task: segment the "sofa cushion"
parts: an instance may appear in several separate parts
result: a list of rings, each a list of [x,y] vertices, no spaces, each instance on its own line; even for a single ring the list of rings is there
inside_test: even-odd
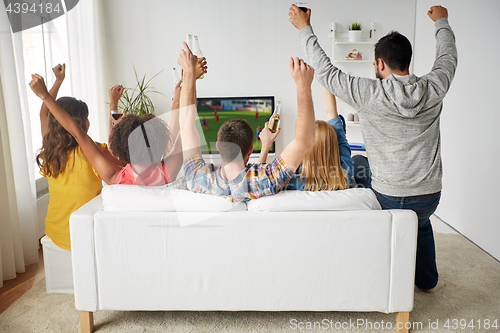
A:
[[[168,185],[160,186],[148,187],[133,185],[113,185],[109,186],[105,185],[102,190],[103,206],[103,210],[108,211],[114,210],[131,211],[149,211],[156,212],[165,211],[169,212],[173,211],[180,212],[214,212],[237,211],[246,210],[246,203],[232,203],[221,197],[210,195],[195,193],[185,190],[174,188]]]
[[[341,211],[364,210],[380,210],[381,206],[372,190],[364,188],[356,188],[347,190],[333,191],[284,191],[272,196],[263,197],[255,200],[250,200],[247,204],[248,211],[319,211],[332,210]]]

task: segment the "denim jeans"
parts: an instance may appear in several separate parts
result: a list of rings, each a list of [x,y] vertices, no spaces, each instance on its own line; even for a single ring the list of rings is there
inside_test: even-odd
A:
[[[368,161],[367,157],[360,155],[356,155],[352,157],[353,167],[353,176],[358,186],[367,188],[371,188],[371,177],[372,175]]]
[[[395,197],[382,194],[372,189],[376,196],[383,210],[394,209],[409,209],[414,211],[418,217],[418,225],[417,248],[416,260],[415,285],[422,289],[430,289],[437,285],[438,279],[438,273],[436,263],[435,245],[432,226],[429,218],[435,211],[439,203],[441,194],[439,193],[429,197],[421,198],[417,198]],[[359,155],[353,157],[354,171],[354,177],[359,186],[371,188],[371,174],[367,158]]]

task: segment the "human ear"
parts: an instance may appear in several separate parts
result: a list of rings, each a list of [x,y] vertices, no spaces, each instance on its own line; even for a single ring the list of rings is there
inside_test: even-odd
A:
[[[247,152],[247,157],[249,160],[251,153],[252,155],[253,149],[253,144],[250,148],[248,154]]]
[[[383,59],[379,58],[377,60],[378,67],[380,72],[384,71],[386,66],[385,61]]]

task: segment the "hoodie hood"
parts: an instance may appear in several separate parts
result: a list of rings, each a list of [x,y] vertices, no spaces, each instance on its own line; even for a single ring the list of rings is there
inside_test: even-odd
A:
[[[421,80],[420,80],[413,74],[402,76],[392,74],[381,82],[386,95],[402,116],[412,118],[416,116],[424,107],[426,101],[427,91],[425,83]]]

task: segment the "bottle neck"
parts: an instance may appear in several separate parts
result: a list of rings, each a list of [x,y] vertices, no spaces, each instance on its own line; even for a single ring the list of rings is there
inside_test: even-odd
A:
[[[279,101],[278,104],[276,106],[275,110],[273,114],[273,116],[279,116],[281,111],[281,104]]]

